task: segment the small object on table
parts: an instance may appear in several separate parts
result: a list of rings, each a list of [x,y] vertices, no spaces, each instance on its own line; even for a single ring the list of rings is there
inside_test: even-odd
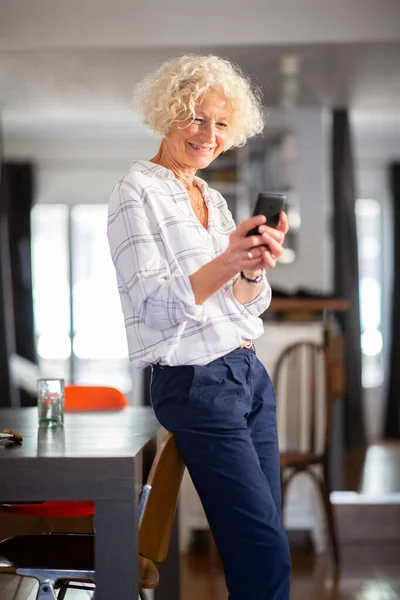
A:
[[[23,439],[20,435],[10,430],[6,429],[4,429],[4,433],[0,433],[0,441],[6,440],[6,441],[18,443],[22,443]]]
[[[39,427],[44,428],[62,427],[64,423],[64,380],[59,378],[38,379],[38,413]]]

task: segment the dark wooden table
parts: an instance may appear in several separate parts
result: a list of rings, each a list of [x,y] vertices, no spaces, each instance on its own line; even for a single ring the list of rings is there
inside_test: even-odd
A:
[[[0,409],[0,430],[10,429],[22,435],[25,441],[20,445],[10,445],[0,444],[0,502],[25,502],[47,500],[93,500],[95,504],[95,530],[96,600],[131,600],[137,597],[137,498],[136,482],[141,479],[135,468],[136,459],[146,444],[155,437],[160,427],[150,407],[130,407],[121,411],[108,413],[66,413],[64,429],[38,429],[36,408],[22,408]]]

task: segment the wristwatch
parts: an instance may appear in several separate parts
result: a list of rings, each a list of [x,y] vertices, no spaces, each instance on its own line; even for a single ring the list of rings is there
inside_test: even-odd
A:
[[[263,272],[259,274],[256,278],[252,279],[249,278],[245,276],[243,272],[240,273],[241,279],[243,279],[250,283],[258,283],[262,280],[263,276]]]

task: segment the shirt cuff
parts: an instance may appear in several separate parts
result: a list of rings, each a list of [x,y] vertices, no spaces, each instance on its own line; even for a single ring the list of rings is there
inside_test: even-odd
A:
[[[266,276],[266,272],[264,271],[260,283],[262,287],[258,295],[254,299],[247,303],[243,303],[243,305],[252,316],[258,316],[267,310],[270,304],[271,300],[271,288]]]

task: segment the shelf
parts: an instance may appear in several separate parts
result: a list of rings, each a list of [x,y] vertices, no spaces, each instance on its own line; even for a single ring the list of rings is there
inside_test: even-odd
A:
[[[272,300],[268,311],[281,312],[321,312],[325,311],[338,312],[347,312],[350,308],[350,303],[348,300],[341,298],[272,298]]]

